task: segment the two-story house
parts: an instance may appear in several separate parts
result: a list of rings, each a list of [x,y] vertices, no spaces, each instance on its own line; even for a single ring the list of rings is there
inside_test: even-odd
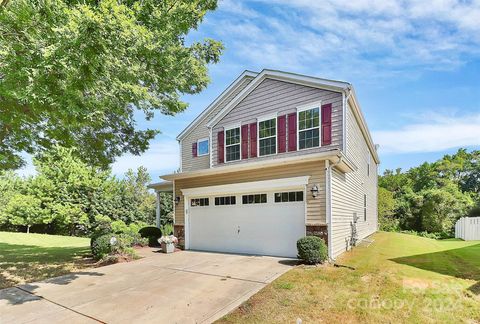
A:
[[[296,257],[296,241],[306,235],[317,235],[325,239],[332,259],[351,247],[353,242],[364,238],[377,230],[377,171],[379,159],[353,88],[349,83],[271,70],[264,70],[260,73],[245,71],[178,136],[180,147],[180,172],[162,176],[163,182],[151,185],[157,192],[172,191],[174,199],[174,221],[175,235],[181,239],[186,249],[279,256]]]

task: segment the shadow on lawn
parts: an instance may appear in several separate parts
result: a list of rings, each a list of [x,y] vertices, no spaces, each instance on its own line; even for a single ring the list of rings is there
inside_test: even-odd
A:
[[[10,287],[22,282],[28,282],[42,280],[48,278],[60,276],[70,272],[74,269],[81,269],[92,265],[93,261],[89,256],[90,252],[89,247],[43,247],[28,245],[21,245],[0,243],[0,289]]]
[[[413,267],[438,273],[458,278],[477,281],[478,282],[467,289],[475,294],[480,295],[480,244],[470,246],[432,253],[422,254],[390,259],[390,260],[400,264],[408,265]]]

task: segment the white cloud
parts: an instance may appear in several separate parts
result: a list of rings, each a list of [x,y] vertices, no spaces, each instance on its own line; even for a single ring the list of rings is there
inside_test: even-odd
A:
[[[465,116],[443,115],[435,113],[422,115],[423,123],[416,119],[412,123],[399,129],[389,130],[373,131],[373,137],[376,143],[380,144],[380,153],[408,153],[431,152],[436,152],[448,149],[480,145],[480,114]]]
[[[145,166],[150,174],[163,174],[172,173],[179,168],[179,147],[177,141],[164,139],[164,140],[152,142],[149,149],[145,152],[138,156],[130,154],[126,154],[117,159],[118,160],[112,164],[112,172],[120,177],[129,169],[136,169],[141,166]]]
[[[220,2],[219,9],[222,13],[210,22],[213,32],[219,34],[221,39],[228,40],[227,49],[248,65],[288,69],[307,73],[309,68],[314,67],[316,74],[327,76],[359,75],[374,74],[377,78],[419,68],[435,70],[451,70],[466,62],[480,51],[480,1],[433,0],[428,2],[381,0],[334,0],[321,1],[313,0],[254,0],[238,3],[230,1]]]

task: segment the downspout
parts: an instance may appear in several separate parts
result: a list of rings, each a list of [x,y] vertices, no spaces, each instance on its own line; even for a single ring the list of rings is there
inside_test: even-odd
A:
[[[332,233],[332,177],[331,173],[332,171],[332,167],[336,166],[342,162],[342,156],[337,154],[338,161],[332,164],[331,164],[329,159],[325,161],[326,166],[325,171],[326,169],[326,195],[327,227],[328,245],[327,243],[328,249],[328,256],[331,262],[336,260],[333,258]]]

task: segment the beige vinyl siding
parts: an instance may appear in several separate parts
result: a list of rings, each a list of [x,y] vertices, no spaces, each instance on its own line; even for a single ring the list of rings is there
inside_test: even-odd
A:
[[[198,170],[210,168],[210,155],[207,155],[195,157],[192,156],[192,144],[196,142],[200,139],[209,137],[209,131],[206,125],[210,119],[218,113],[222,109],[240,92],[254,79],[251,77],[245,77],[234,90],[222,101],[215,107],[210,112],[201,122],[197,124],[193,130],[184,137],[181,143],[181,150],[182,172]]]
[[[254,170],[215,175],[184,179],[175,180],[175,196],[181,197],[179,204],[175,208],[175,225],[184,225],[184,207],[185,201],[181,189],[227,184],[266,180],[285,178],[300,176],[310,176],[307,188],[307,210],[306,223],[309,225],[323,225],[326,223],[325,219],[325,164],[323,160],[317,162],[299,163],[295,165],[261,168]],[[313,198],[310,190],[316,184],[319,189],[319,193],[317,197]]]
[[[247,159],[228,163],[243,163],[254,160],[255,161],[280,158],[291,156],[315,153],[336,149],[342,149],[342,108],[343,98],[341,93],[325,90],[267,78],[262,82],[222,119],[213,129],[212,152],[213,166],[218,166],[217,145],[217,133],[222,130],[225,125],[240,124],[247,124],[256,122],[258,117],[277,113],[278,116],[296,112],[298,106],[318,101],[324,104],[332,103],[332,143],[327,146],[314,149],[303,150]]]
[[[351,225],[354,213],[358,216],[357,228],[358,238],[364,238],[377,230],[377,166],[350,107],[347,108],[347,157],[354,162],[358,169],[351,173],[344,174],[336,170],[332,170],[332,178],[331,182],[332,190],[332,251],[333,257],[337,256],[349,248],[349,243],[352,233]],[[367,220],[364,222],[364,193],[367,193]],[[367,175],[367,167],[368,155],[370,155],[370,176]]]

